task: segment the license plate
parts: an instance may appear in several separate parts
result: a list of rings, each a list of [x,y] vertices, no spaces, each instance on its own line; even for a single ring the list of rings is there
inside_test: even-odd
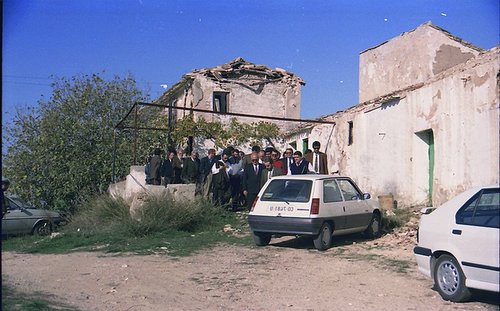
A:
[[[269,209],[272,212],[292,212],[294,211],[294,207],[292,206],[270,206]]]

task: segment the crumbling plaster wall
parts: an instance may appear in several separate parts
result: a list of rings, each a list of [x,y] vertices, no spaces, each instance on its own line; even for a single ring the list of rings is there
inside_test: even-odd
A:
[[[400,97],[387,102],[355,106],[345,111],[330,116],[336,123],[332,137],[327,141],[328,131],[323,125],[313,127],[308,141],[320,140],[328,151],[330,171],[340,170],[340,174],[352,177],[362,189],[376,196],[392,192],[396,200],[406,206],[428,203],[429,177],[428,144],[415,133],[432,129],[434,137],[435,159],[432,204],[439,205],[461,192],[473,186],[499,183],[499,97],[498,76],[500,64],[499,47],[461,65],[456,66],[426,82],[420,87],[401,92]],[[348,146],[348,121],[353,122],[353,144]]]
[[[402,89],[426,81],[435,75],[459,64],[478,55],[481,50],[455,39],[449,34],[428,23],[426,23],[409,32],[405,33],[378,46],[367,50],[360,53],[359,74],[359,102],[365,102],[396,90]]]
[[[238,113],[269,116],[284,118],[300,118],[300,85],[293,88],[283,82],[266,83],[261,86],[241,83],[220,83],[201,74],[195,76],[195,80],[189,93],[190,94],[186,101],[193,101],[193,107],[206,110],[213,110],[213,92],[229,92],[229,98],[228,108],[230,113]],[[228,122],[235,116],[227,116],[212,114],[201,113],[197,112],[195,116],[202,116],[209,121],[215,121]],[[263,121],[259,118],[236,117],[240,122],[249,123]],[[288,123],[279,121],[263,120],[277,123],[280,128],[287,130],[295,127]]]

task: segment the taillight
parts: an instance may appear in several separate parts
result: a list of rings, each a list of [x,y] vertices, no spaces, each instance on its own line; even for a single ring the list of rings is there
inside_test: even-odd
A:
[[[315,214],[315,215],[319,214],[319,207],[320,205],[319,198],[313,198],[312,201],[311,205],[310,214]]]
[[[251,211],[253,211],[256,204],[259,198],[257,195],[253,202],[251,208],[250,212]]]

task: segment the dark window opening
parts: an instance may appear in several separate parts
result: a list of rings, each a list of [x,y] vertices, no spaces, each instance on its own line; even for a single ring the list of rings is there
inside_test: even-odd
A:
[[[227,113],[228,111],[228,98],[229,93],[225,92],[214,92],[213,95],[213,110],[214,112]]]
[[[500,224],[500,193],[498,188],[494,189],[485,189],[479,192],[470,199],[466,203],[457,213],[455,217],[457,224],[468,225],[474,226],[498,228]]]
[[[352,145],[353,143],[353,123],[352,121],[348,121],[348,145]]]
[[[308,149],[308,140],[309,142],[308,138],[304,138],[306,139],[303,139],[302,150],[303,155],[305,155],[305,154]]]

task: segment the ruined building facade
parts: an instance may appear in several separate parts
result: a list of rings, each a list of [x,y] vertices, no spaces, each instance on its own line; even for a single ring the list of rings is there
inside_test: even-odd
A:
[[[287,137],[287,142],[298,149],[304,149],[317,140],[321,141],[329,157],[330,171],[349,176],[356,180],[362,189],[376,196],[391,193],[401,205],[441,204],[455,195],[473,186],[499,183],[499,79],[500,51],[499,47],[484,51],[467,43],[430,23],[426,23],[413,30],[360,53],[359,88],[360,104],[343,111],[325,116],[336,125],[307,126]]]
[[[248,62],[241,58],[236,59],[218,67],[195,70],[184,75],[180,81],[164,93],[156,102],[163,105],[168,106],[200,109],[217,113],[192,112],[195,120],[201,117],[208,121],[219,121],[225,123],[234,117],[225,113],[233,113],[272,116],[271,117],[300,119],[301,87],[305,83],[301,78],[280,68],[271,69],[263,65],[258,65]],[[171,117],[174,122],[191,113],[190,111],[173,108],[171,112]],[[263,121],[259,118],[237,117],[238,121],[247,123]],[[292,128],[294,124],[278,121],[268,120],[276,123],[284,130]]]

